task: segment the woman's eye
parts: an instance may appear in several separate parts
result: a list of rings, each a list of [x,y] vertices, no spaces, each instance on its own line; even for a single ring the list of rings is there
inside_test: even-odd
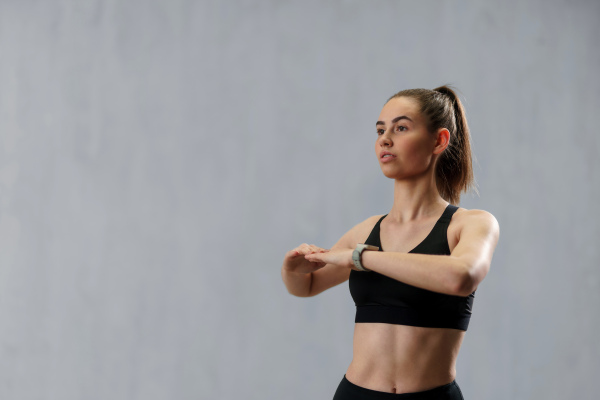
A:
[[[408,129],[404,126],[398,126],[397,128],[398,130],[403,131],[407,130]]]
[[[378,129],[377,132],[378,135],[380,135],[384,133],[384,130],[382,129]]]

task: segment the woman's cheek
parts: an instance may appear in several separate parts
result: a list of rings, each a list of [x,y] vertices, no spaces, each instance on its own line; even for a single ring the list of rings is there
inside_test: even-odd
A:
[[[412,144],[406,147],[407,150],[406,153],[408,165],[409,164],[415,167],[419,170],[426,169],[429,165],[431,161],[431,154],[427,153],[425,148],[416,144]]]

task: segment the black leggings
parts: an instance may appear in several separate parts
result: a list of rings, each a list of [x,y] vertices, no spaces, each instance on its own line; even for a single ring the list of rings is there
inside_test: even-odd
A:
[[[362,387],[355,384],[346,379],[345,373],[335,393],[333,400],[464,400],[461,391],[455,379],[450,383],[431,389],[419,392],[403,393],[398,394],[378,391]]]

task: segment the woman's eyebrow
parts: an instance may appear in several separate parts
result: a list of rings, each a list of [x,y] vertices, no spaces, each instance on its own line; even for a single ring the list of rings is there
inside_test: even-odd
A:
[[[395,118],[391,121],[392,124],[402,119],[406,119],[412,122],[414,122],[410,118],[404,115],[403,116],[399,116]],[[378,125],[384,125],[386,124],[382,121],[377,121],[376,123],[376,127]]]

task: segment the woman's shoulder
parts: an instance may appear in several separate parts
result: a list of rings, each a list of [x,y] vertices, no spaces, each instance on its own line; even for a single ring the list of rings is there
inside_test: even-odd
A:
[[[387,214],[376,214],[378,215],[373,215],[365,219],[356,226],[358,226],[363,230],[369,230],[369,231],[373,229],[379,220]]]
[[[388,214],[380,214],[376,215],[373,215],[365,219],[358,223],[353,227],[351,231],[354,231],[355,243],[362,243],[361,239],[362,240],[368,236],[374,228],[377,223],[381,218]]]
[[[465,219],[470,220],[475,219],[496,220],[493,214],[485,210],[477,209],[468,209],[459,207],[454,214],[456,217],[456,219]],[[453,218],[454,220],[454,215]]]
[[[448,243],[452,252],[461,240],[472,241],[479,243],[483,241],[488,241],[493,244],[490,248],[495,248],[499,235],[499,226],[495,217],[489,212],[484,210],[459,208],[452,217],[451,222],[448,228]]]
[[[344,234],[336,244],[334,247],[336,246],[340,248],[355,248],[358,243],[364,243],[364,242],[371,232],[379,219],[385,215],[373,215],[357,223]]]
[[[497,220],[493,214],[488,211],[479,209],[468,209],[459,207],[454,214],[451,221],[459,231],[466,226],[471,226],[475,225],[487,230],[499,230],[499,225]]]

